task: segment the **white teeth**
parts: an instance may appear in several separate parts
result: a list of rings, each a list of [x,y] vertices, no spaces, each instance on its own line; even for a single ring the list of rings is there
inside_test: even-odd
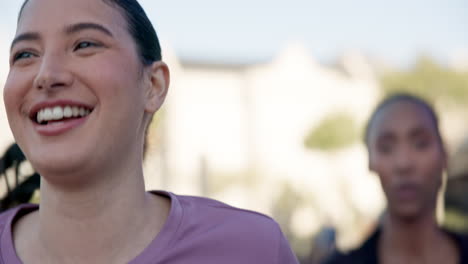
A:
[[[46,121],[52,120],[52,109],[48,108],[46,108],[45,110],[44,108],[43,116],[43,120]]]
[[[63,111],[63,115],[65,118],[69,118],[73,116],[73,112],[71,107],[70,106],[66,106]]]
[[[43,119],[43,110],[40,110],[37,114],[37,123],[41,123]]]
[[[79,108],[75,106],[72,107],[73,117],[77,117],[79,114]]]
[[[63,108],[59,106],[57,106],[53,108],[52,112],[52,116],[53,120],[58,120],[63,119]]]
[[[69,106],[62,107],[60,106],[56,106],[52,108],[46,108],[42,109],[37,112],[36,120],[38,123],[47,122],[53,120],[60,120],[64,118],[77,117],[82,117],[86,116],[90,114],[91,110],[87,109],[83,108],[85,107]]]

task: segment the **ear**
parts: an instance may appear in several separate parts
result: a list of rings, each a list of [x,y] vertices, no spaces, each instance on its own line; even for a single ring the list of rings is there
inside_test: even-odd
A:
[[[149,81],[146,92],[145,97],[145,111],[153,115],[162,105],[166,97],[168,91],[170,80],[170,75],[168,66],[163,61],[157,61],[152,64],[149,69]]]

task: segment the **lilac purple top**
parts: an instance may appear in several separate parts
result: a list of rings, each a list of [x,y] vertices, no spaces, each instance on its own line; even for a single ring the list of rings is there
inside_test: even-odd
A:
[[[171,209],[165,224],[160,232],[150,244],[142,253],[130,262],[130,264],[221,264],[297,264],[298,262],[277,223],[269,217],[250,211],[235,208],[211,199],[187,196],[181,196],[166,192],[153,192],[156,194],[166,196],[171,199]],[[15,221],[22,216],[39,208],[38,206],[29,204],[20,206],[0,214],[0,264],[20,264],[21,262],[15,251],[12,235],[12,227]]]

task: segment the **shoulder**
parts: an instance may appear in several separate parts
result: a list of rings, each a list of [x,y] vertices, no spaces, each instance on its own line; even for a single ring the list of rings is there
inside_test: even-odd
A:
[[[362,262],[363,260],[361,252],[359,249],[357,249],[352,251],[345,253],[338,251],[336,251],[323,261],[322,264],[358,264],[365,263],[367,262]]]
[[[468,264],[468,235],[464,234],[466,235],[459,235],[459,243],[461,254],[461,259],[463,264]]]
[[[338,251],[336,251],[329,256],[322,264],[376,264],[378,259],[377,254],[377,247],[378,239],[381,232],[378,228],[361,246],[357,248],[345,253]]]
[[[240,215],[248,217],[251,217],[255,219],[260,219],[270,221],[273,219],[263,214],[254,211],[238,208],[216,200],[209,198],[194,196],[176,195],[181,202],[185,208],[192,207],[198,209],[213,211],[215,213],[219,213],[223,215]]]
[[[36,205],[28,204],[24,204],[14,208],[10,209],[0,214],[0,264],[2,259],[5,260],[10,260],[16,263],[15,259],[17,259],[14,245],[13,240],[12,226],[14,221],[20,217],[28,213],[37,209],[39,207]],[[5,261],[9,263],[11,261]]]
[[[465,264],[466,263],[468,264],[468,235],[466,234],[464,234],[452,232],[445,230],[455,241],[456,242],[460,252],[461,263]]]
[[[10,209],[9,209],[1,213],[0,214],[0,230],[1,232],[7,227],[8,223],[12,221],[12,220],[18,212],[19,211],[21,210],[22,206],[21,206]]]
[[[32,204],[23,204],[13,208],[9,209],[1,213],[0,214],[0,232],[3,232],[4,229],[9,228],[9,226],[13,221],[16,218],[21,215],[27,214],[28,213],[38,208],[38,205]]]
[[[14,209],[10,209],[1,213],[0,214],[0,233],[2,233],[6,226],[9,220],[10,219],[11,219],[16,212],[16,210]]]
[[[327,258],[321,263],[324,264],[335,264],[346,263],[350,262],[346,259],[348,258],[347,255],[339,251],[335,251]]]
[[[199,224],[202,224],[222,226],[227,230],[231,229],[238,234],[240,232],[252,232],[258,235],[263,235],[270,238],[274,234],[278,235],[280,231],[278,224],[270,217],[260,213],[253,211],[238,208],[231,206],[219,201],[207,198],[191,196],[182,196],[176,195],[184,211],[185,217],[192,222]]]
[[[184,239],[193,239],[199,242],[198,245],[207,246],[211,248],[217,248],[221,251],[225,250],[232,254],[245,257],[247,259],[267,259],[269,260],[257,263],[297,263],[296,257],[294,256],[287,240],[283,234],[279,226],[272,218],[260,213],[248,210],[237,208],[212,199],[192,196],[176,196],[184,212],[182,223]]]

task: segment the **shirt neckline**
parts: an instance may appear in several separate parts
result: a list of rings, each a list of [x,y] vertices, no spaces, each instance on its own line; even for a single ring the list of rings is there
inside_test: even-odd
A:
[[[165,251],[165,249],[172,245],[178,231],[182,222],[183,214],[183,209],[177,196],[172,193],[164,191],[151,191],[150,193],[167,197],[171,200],[171,205],[168,217],[162,228],[155,238],[150,243],[141,253],[129,262],[129,264],[154,263],[154,260],[159,258]],[[35,204],[23,204],[12,210],[11,214],[8,218],[3,229],[0,239],[0,253],[1,259],[4,263],[13,264],[22,264],[22,263],[17,254],[14,246],[12,229],[15,222],[21,217],[34,211],[39,210],[39,205]]]

